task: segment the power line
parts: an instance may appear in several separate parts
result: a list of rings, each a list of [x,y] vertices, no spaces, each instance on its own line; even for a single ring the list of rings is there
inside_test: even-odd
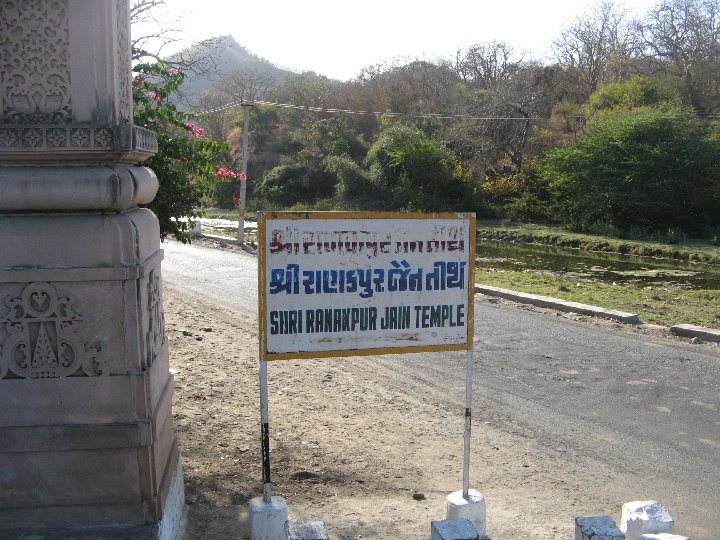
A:
[[[407,118],[453,120],[490,121],[536,121],[549,120],[542,117],[520,116],[516,117],[504,116],[477,116],[457,114],[429,113],[409,113],[369,111],[362,111],[347,109],[328,108],[305,105],[299,105],[258,100],[250,100],[244,101],[240,100],[227,103],[223,105],[197,113],[196,116],[207,116],[249,105],[260,105],[328,114],[360,115],[381,117],[382,116],[395,118],[402,117]],[[565,117],[569,120],[587,120],[588,116],[580,115]],[[699,116],[704,119],[715,119],[720,118],[719,114],[707,114]]]
[[[361,111],[346,109],[329,108],[264,101],[262,100],[257,100],[253,101],[235,101],[210,109],[195,114],[198,116],[207,116],[235,109],[244,105],[259,105],[321,113],[374,116],[399,117],[429,119],[463,120],[484,121],[499,121],[516,120],[520,121],[537,120],[544,120],[544,118],[524,116],[518,117],[488,116],[484,117],[467,115],[435,113],[419,113],[413,114],[409,113],[369,111]]]

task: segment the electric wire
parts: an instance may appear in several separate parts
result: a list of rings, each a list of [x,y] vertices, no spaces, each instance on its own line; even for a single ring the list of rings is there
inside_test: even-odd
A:
[[[427,119],[460,120],[485,121],[501,121],[516,120],[520,121],[537,120],[544,120],[544,118],[527,116],[512,117],[498,116],[476,116],[456,114],[430,113],[404,113],[388,111],[383,112],[377,111],[342,109],[290,104],[259,100],[233,101],[220,106],[196,113],[195,116],[209,116],[244,106],[262,105],[273,107],[331,114],[340,114],[355,115],[416,118]]]

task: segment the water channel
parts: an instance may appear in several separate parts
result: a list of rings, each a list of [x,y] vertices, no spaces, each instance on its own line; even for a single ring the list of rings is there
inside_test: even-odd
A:
[[[476,247],[477,269],[486,269],[524,271],[528,270],[545,271],[564,275],[573,279],[589,279],[611,283],[634,283],[644,286],[659,286],[667,284],[674,284],[687,288],[720,290],[720,268],[694,263],[661,259],[656,259],[627,255],[584,251],[545,246],[488,241],[480,241]]]

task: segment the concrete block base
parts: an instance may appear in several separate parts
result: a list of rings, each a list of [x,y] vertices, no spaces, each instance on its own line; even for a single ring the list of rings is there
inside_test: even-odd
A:
[[[272,496],[270,502],[264,501],[263,497],[257,497],[252,499],[249,504],[249,527],[251,540],[286,540],[286,523],[288,519],[288,510],[286,502],[282,497]]]
[[[646,533],[672,533],[674,529],[674,521],[669,513],[661,503],[654,501],[633,501],[624,504],[622,508],[622,512],[620,529],[624,532],[627,540],[640,540],[641,536]]]
[[[430,540],[479,540],[478,533],[469,520],[465,519],[448,519],[444,520],[431,522],[431,535]]]
[[[463,497],[462,491],[458,491],[451,494],[446,498],[446,504],[445,519],[449,520],[460,519],[467,519],[473,526],[478,534],[479,538],[484,538],[486,531],[486,504],[485,497],[475,490],[469,489],[467,498]]]
[[[326,530],[324,522],[320,521],[311,521],[289,520],[286,523],[286,534],[287,540],[330,540]]]
[[[596,516],[592,517],[579,517],[575,519],[575,540],[621,540],[625,538],[624,533],[617,527],[613,518],[609,516]]]
[[[667,533],[659,533],[655,534],[651,533],[647,533],[640,536],[640,540],[690,540],[690,538],[686,536]]]

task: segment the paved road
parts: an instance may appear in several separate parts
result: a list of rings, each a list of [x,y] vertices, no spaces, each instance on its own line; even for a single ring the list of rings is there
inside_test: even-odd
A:
[[[697,539],[714,537],[720,529],[720,356],[718,347],[691,345],[667,338],[614,329],[488,302],[476,302],[476,418],[528,434],[547,448],[565,448],[607,463],[610,470],[626,470],[636,484],[637,498],[662,500],[670,509],[683,531]],[[167,242],[165,247],[164,279],[172,285],[187,288],[235,309],[257,312],[256,258],[250,255]],[[378,359],[420,388],[446,391],[450,402],[462,403],[464,382],[463,357],[457,353],[447,353],[444,358],[407,355],[402,362]],[[617,509],[606,509],[617,516]]]

